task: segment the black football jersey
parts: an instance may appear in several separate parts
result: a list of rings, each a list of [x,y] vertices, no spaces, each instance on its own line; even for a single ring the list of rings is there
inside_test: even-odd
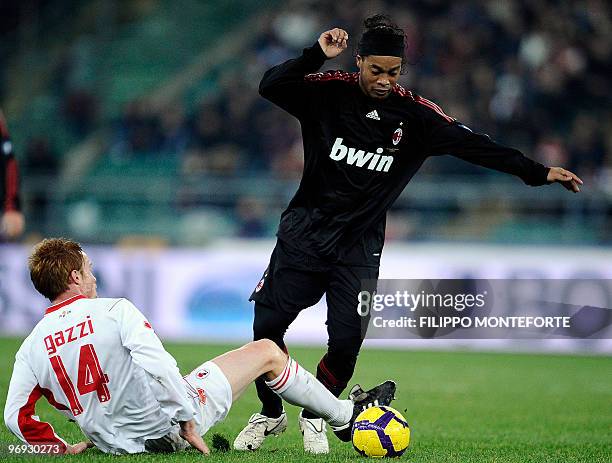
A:
[[[370,98],[359,88],[359,74],[340,71],[317,72],[327,58],[316,42],[313,47],[305,49],[301,56],[274,67],[265,73],[259,87],[261,95],[299,119],[302,131],[304,150],[304,171],[298,190],[281,217],[278,238],[324,261],[369,265],[378,265],[384,241],[386,213],[427,157],[449,154],[475,164],[518,176],[528,185],[544,185],[549,169],[523,155],[520,151],[497,144],[486,135],[476,133],[446,114],[434,103],[398,85],[394,86],[391,94],[385,99]]]
[[[13,145],[9,137],[7,128],[4,124],[0,114],[0,216],[3,212],[13,210],[20,210],[20,202],[18,184],[18,174],[17,163],[13,153]]]

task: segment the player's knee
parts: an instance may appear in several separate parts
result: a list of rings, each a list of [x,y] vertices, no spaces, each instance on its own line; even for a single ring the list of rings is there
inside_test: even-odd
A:
[[[253,347],[257,352],[258,357],[264,362],[266,371],[271,370],[280,365],[284,365],[286,362],[286,355],[278,346],[274,341],[266,338],[252,342]]]

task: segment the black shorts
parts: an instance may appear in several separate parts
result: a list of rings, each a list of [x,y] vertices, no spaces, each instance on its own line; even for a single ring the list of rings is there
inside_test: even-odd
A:
[[[327,305],[327,329],[330,340],[359,336],[363,339],[367,326],[368,319],[358,314],[359,294],[362,290],[375,291],[375,285],[379,272],[379,266],[346,265],[335,263],[329,263],[306,254],[278,239],[271,257],[269,265],[249,299],[282,312],[284,317],[290,322],[303,310],[316,304],[325,293]]]

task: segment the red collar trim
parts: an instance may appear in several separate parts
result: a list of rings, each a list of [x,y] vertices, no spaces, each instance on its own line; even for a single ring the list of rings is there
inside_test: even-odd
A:
[[[82,295],[77,295],[72,297],[57,304],[51,306],[46,309],[45,314],[46,315],[55,311],[80,299],[86,299],[86,297]]]

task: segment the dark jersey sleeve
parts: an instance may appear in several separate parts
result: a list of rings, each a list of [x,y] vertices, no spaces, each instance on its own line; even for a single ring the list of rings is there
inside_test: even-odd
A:
[[[453,120],[443,114],[431,114],[429,120],[429,155],[438,155],[449,154],[474,164],[517,176],[523,180],[527,185],[536,186],[547,184],[547,177],[549,169],[541,164],[525,156],[518,150],[501,145],[495,142],[487,135],[474,132],[463,124]]]
[[[268,70],[264,75],[259,86],[259,92],[262,96],[296,117],[300,118],[307,114],[313,103],[312,94],[313,85],[305,81],[305,75],[318,71],[325,61],[326,57],[317,41],[312,47],[304,49],[303,53],[300,57],[287,61]]]
[[[18,171],[17,162],[13,153],[13,146],[9,136],[8,127],[0,110],[0,213],[13,210],[20,210],[20,203],[18,183]]]

